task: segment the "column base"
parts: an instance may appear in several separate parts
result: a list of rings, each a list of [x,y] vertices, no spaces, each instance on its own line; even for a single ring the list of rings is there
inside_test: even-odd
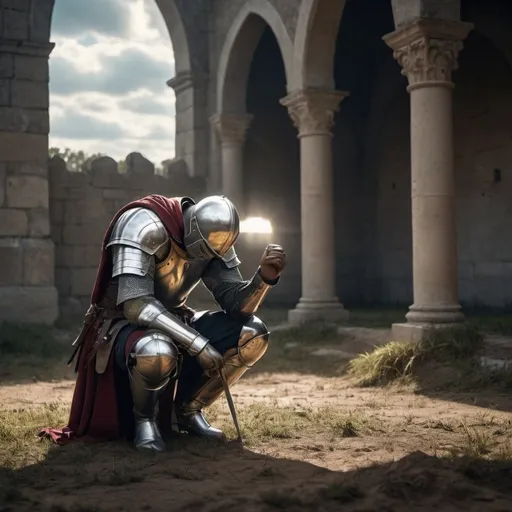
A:
[[[451,324],[447,323],[439,324],[416,324],[410,323],[392,324],[392,340],[403,343],[419,343],[426,339],[432,330],[445,329],[460,327],[463,323],[460,322]]]
[[[452,305],[445,305],[437,307],[427,306],[420,306],[414,305],[410,306],[409,311],[406,315],[407,323],[416,324],[458,324],[464,322],[465,317],[459,304],[454,304]]]
[[[288,322],[292,325],[299,325],[309,321],[318,320],[328,322],[346,322],[349,318],[350,314],[339,301],[335,298],[325,301],[317,301],[309,299],[305,299],[301,298],[295,309],[288,311]]]
[[[52,286],[42,287],[28,287],[14,286],[12,287],[0,287],[0,321],[27,323],[53,324],[57,318],[59,313],[58,300],[58,293],[56,288]]]
[[[412,305],[406,315],[407,323],[398,323],[392,325],[392,339],[396,341],[410,343],[418,343],[424,340],[432,330],[441,329],[448,329],[460,326],[464,323],[465,317],[459,304],[437,307],[429,307]]]

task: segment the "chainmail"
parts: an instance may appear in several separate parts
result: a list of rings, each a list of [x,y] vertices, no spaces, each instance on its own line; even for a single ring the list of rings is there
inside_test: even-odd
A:
[[[119,275],[118,282],[118,286],[117,303],[118,305],[128,300],[149,295],[154,295],[154,279],[147,274],[147,275],[143,277],[129,274]]]

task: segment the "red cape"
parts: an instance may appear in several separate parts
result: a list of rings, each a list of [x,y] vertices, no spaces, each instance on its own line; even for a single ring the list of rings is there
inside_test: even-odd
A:
[[[94,361],[88,362],[88,355],[96,340],[96,332],[92,329],[85,339],[78,355],[77,369],[78,373],[73,397],[68,425],[62,429],[45,428],[40,434],[48,436],[56,442],[62,444],[71,439],[76,438],[86,441],[95,441],[116,440],[121,437],[114,374],[114,359],[112,350],[106,371],[102,374],[96,373]],[[180,198],[169,198],[159,195],[149,195],[126,205],[115,215],[106,231],[102,244],[100,261],[91,297],[91,305],[98,304],[104,296],[111,279],[112,265],[110,251],[106,248],[112,228],[122,213],[136,207],[146,208],[158,215],[170,235],[178,241],[182,241],[184,234],[183,217]],[[163,395],[160,410],[160,417],[165,417],[164,424],[159,423],[164,431],[170,431],[170,417],[172,397]],[[125,349],[129,351],[137,339],[143,334],[144,329],[136,330],[129,338]]]

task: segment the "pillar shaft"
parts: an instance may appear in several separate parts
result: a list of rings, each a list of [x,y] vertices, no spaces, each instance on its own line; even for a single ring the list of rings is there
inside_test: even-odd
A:
[[[239,210],[241,215],[243,215],[244,204],[243,165],[244,150],[246,134],[252,120],[252,115],[246,114],[234,115],[236,114],[217,114],[210,119],[214,125],[221,141],[222,163],[222,171],[221,175],[222,183],[222,193],[232,200]]]
[[[301,174],[302,296],[296,308],[290,312],[289,319],[291,323],[298,323],[315,318],[330,320],[344,320],[349,315],[336,296],[335,234],[334,227],[333,198],[332,137],[333,117],[346,93],[331,91],[308,90],[294,92],[280,101],[288,109],[291,117],[299,132],[301,152]]]
[[[28,322],[52,324],[58,315],[58,295],[54,283],[54,245],[50,235],[48,167],[49,98],[48,87],[48,58],[54,44],[25,41],[17,43],[4,40],[0,43],[1,77],[0,92],[2,99],[0,110],[0,321]]]
[[[464,321],[458,299],[457,239],[455,209],[454,162],[453,149],[452,88],[451,73],[457,66],[457,57],[471,25],[465,23],[421,19],[406,27],[385,37],[385,41],[394,51],[394,56],[402,67],[402,73],[408,78],[411,107],[411,181],[414,303],[406,317],[409,324],[451,324]]]

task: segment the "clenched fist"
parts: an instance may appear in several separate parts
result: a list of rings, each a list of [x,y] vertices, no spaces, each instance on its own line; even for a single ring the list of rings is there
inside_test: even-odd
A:
[[[262,278],[266,281],[273,281],[279,277],[286,265],[286,255],[283,249],[280,245],[273,244],[269,244],[266,248],[260,261],[260,271]]]

